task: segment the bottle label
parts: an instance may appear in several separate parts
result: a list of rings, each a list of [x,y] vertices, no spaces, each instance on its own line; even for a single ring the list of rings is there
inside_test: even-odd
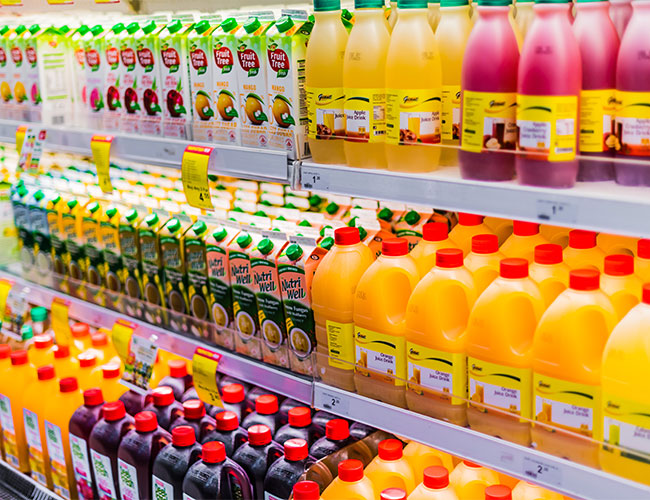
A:
[[[265,491],[264,494],[264,500],[283,500],[282,498],[272,494]]]
[[[92,464],[99,495],[101,499],[112,500],[116,500],[118,497],[112,472],[112,467],[110,458],[91,449]]]
[[[321,139],[325,140],[345,136],[345,114],[344,110],[345,96],[343,88],[326,88],[306,87],[306,93],[308,124],[308,137],[314,139]]]
[[[478,92],[463,90],[461,149],[467,151],[479,153],[484,149],[496,151],[503,150],[515,150],[517,138],[516,118],[517,96],[515,92],[503,93]]]
[[[71,456],[74,468],[75,480],[78,493],[80,499],[93,498],[93,485],[87,444],[84,439],[70,433],[69,436]]]
[[[650,406],[639,402],[624,399],[603,391],[602,397],[603,405],[603,443],[603,451],[611,453],[647,464],[647,456],[650,452]]]
[[[2,430],[4,443],[5,458],[8,463],[15,468],[19,468],[18,450],[13,419],[10,399],[0,393],[0,422],[2,426]]]
[[[354,323],[340,323],[328,320],[326,322],[327,337],[328,339],[329,366],[345,370],[353,370],[355,361],[354,336]]]
[[[61,429],[57,426],[47,421],[44,422],[47,446],[49,455],[52,479],[54,487],[54,492],[60,496],[67,499],[71,499],[70,488],[68,479],[65,452],[63,444]]]
[[[461,100],[461,89],[459,85],[443,85],[442,90],[441,117],[441,124],[442,140],[447,141],[458,140],[460,136]]]
[[[192,497],[191,497],[185,493],[183,493],[183,500],[196,500]]]
[[[29,461],[32,477],[37,480],[40,484],[47,486],[43,450],[39,427],[38,416],[33,412],[27,409],[23,408],[23,416],[26,440],[28,445]]]
[[[552,425],[561,429],[591,437],[600,435],[601,418],[600,413],[600,389],[595,386],[570,382],[534,373],[533,384],[535,396],[535,421]]]
[[[406,370],[405,353],[406,347],[404,338],[375,332],[355,325],[355,338],[356,372],[367,377],[399,386],[405,386]]]
[[[532,373],[530,369],[524,369],[496,364],[469,357],[468,368],[470,405],[479,411],[487,413],[491,407],[520,416],[524,419],[530,419],[532,410]]]
[[[569,161],[574,159],[576,154],[576,123],[578,107],[578,101],[577,96],[532,96],[517,94],[517,125],[519,129],[519,136],[518,149],[529,154],[530,159],[552,161]]]
[[[441,140],[441,89],[408,90],[386,89],[386,142],[390,144],[410,145],[422,143],[427,144],[438,144]]]
[[[177,497],[174,494],[174,489],[172,485],[166,482],[154,475],[152,475],[153,497],[156,500],[173,500]]]
[[[634,92],[616,91],[616,98],[618,108],[616,112],[616,135],[620,142],[620,153],[627,155],[650,156],[650,92]]]
[[[137,478],[137,472],[135,468],[121,459],[118,459],[118,469],[120,493],[123,500],[139,500],[139,494]]]
[[[345,88],[345,94],[346,98],[344,107],[345,115],[345,130],[346,140],[354,142],[371,143],[384,142],[386,131],[386,120],[385,116],[386,96],[385,89],[371,89]]]
[[[621,148],[615,134],[616,89],[606,89],[604,90],[582,90],[580,96],[580,119],[579,146],[581,152],[603,152]]]
[[[467,389],[467,357],[461,353],[451,353],[425,347],[407,341],[408,389],[416,393],[454,404],[465,404]]]

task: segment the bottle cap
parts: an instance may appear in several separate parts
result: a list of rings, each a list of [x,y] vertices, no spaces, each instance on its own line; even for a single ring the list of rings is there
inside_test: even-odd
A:
[[[231,17],[226,19],[220,24],[220,28],[225,32],[228,33],[234,29],[237,25],[237,21],[235,18]]]
[[[479,468],[482,466],[468,460],[463,460],[463,464],[468,467],[473,468]]]
[[[494,253],[498,251],[498,237],[493,234],[482,234],[478,235],[474,235],[471,240],[471,252],[475,254],[489,254]]]
[[[273,249],[274,245],[270,238],[263,238],[258,244],[257,248],[262,255],[268,255]]]
[[[226,452],[224,444],[221,442],[215,441],[211,441],[206,443],[202,445],[202,454],[201,454],[203,462],[208,463],[220,463],[226,460]]]
[[[297,243],[293,243],[289,245],[285,251],[286,256],[290,259],[288,260],[294,261],[298,260],[303,254],[303,250],[300,245],[296,244]]]
[[[255,409],[258,414],[265,415],[275,414],[278,410],[278,404],[277,397],[273,395],[267,394],[262,395],[258,396],[255,402]]]
[[[185,360],[176,359],[168,360],[168,365],[170,376],[174,378],[184,378],[187,374],[187,364]]]
[[[175,446],[182,447],[190,446],[196,443],[196,436],[193,428],[189,426],[183,425],[175,428],[171,430],[172,438],[172,442]]]
[[[53,344],[53,340],[51,336],[49,335],[38,335],[34,337],[34,345],[35,349],[46,349],[50,348]]]
[[[220,229],[216,231],[213,234],[214,239],[219,242],[225,239],[227,235],[228,234],[226,229],[224,228],[220,228]]]
[[[53,379],[55,376],[55,371],[53,366],[51,365],[46,365],[38,368],[37,369],[37,378],[41,381]]]
[[[643,285],[642,294],[642,302],[645,304],[650,304],[650,283],[647,283]]]
[[[122,419],[126,415],[125,406],[123,402],[119,400],[115,401],[104,404],[102,408],[103,416],[106,421],[116,421]]]
[[[223,387],[222,392],[222,399],[225,403],[234,404],[239,403],[243,401],[245,397],[244,387],[240,384],[235,383],[231,383]]]
[[[157,417],[155,413],[150,411],[141,411],[135,415],[135,427],[136,431],[141,432],[150,432],[155,430],[158,426]]]
[[[377,214],[378,219],[383,220],[387,222],[391,221],[394,215],[394,213],[391,209],[387,207],[383,207]],[[355,8],[360,8],[358,7],[357,7],[355,2]]]
[[[297,461],[304,460],[308,455],[308,446],[307,442],[303,439],[297,438],[287,440],[284,444],[284,452],[286,460],[291,461]]]
[[[197,399],[189,399],[183,403],[183,407],[184,415],[186,419],[198,420],[204,417],[206,413],[204,404],[201,400]]]
[[[597,243],[597,237],[596,233],[592,231],[580,230],[573,230],[569,232],[569,247],[576,249],[586,249],[595,247]]]
[[[541,244],[536,246],[534,250],[534,262],[539,264],[548,265],[561,263],[563,259],[563,250],[561,245],[548,243],[550,244]]]
[[[92,352],[86,352],[81,353],[77,357],[78,361],[81,368],[86,368],[91,367],[96,365],[97,359],[96,354]]]
[[[328,215],[333,215],[340,209],[339,205],[334,202],[330,202],[325,208],[325,212],[326,211]]]
[[[320,491],[319,487],[317,483],[313,481],[306,480],[297,482],[293,487],[293,500],[320,500]]]
[[[398,0],[398,9],[422,9],[427,8],[427,0]]]
[[[338,476],[342,482],[354,482],[358,481],[362,479],[364,474],[363,469],[363,463],[359,460],[354,459],[350,459],[339,462],[338,469]]]
[[[340,10],[340,0],[314,0],[314,11],[316,12],[333,11]]]
[[[76,378],[72,377],[67,377],[60,380],[59,383],[60,392],[65,393],[72,392],[78,390],[78,382]]]
[[[102,373],[103,379],[111,379],[120,377],[120,365],[116,364],[107,364],[102,366]]]
[[[21,328],[21,338],[23,342],[29,340],[33,338],[33,331],[32,326],[28,324],[24,324]]]
[[[72,325],[70,329],[73,337],[76,338],[82,338],[89,335],[89,324],[79,322]]]
[[[380,494],[380,500],[407,500],[407,495],[406,491],[400,488],[388,488],[383,490]]]
[[[167,406],[172,404],[175,400],[172,388],[167,386],[162,386],[154,389],[153,392],[153,401],[155,406]]]
[[[288,423],[293,427],[306,427],[310,425],[312,421],[311,416],[311,410],[306,407],[295,407],[290,409],[288,413]]]
[[[30,310],[30,314],[32,321],[37,322],[41,322],[46,320],[47,318],[48,312],[46,308],[42,307],[34,307]]]
[[[59,344],[59,345],[54,346],[54,358],[57,359],[62,359],[66,358],[70,356],[70,350],[68,345],[63,345]]]
[[[623,254],[615,254],[604,257],[604,274],[612,276],[625,276],[634,274],[634,256]]]
[[[597,270],[591,269],[577,269],[575,270],[571,270],[569,276],[569,288],[575,290],[584,291],[597,290],[599,287],[599,280],[600,274]]]
[[[640,239],[637,243],[637,257],[645,259],[650,259],[650,239]]]
[[[217,430],[222,431],[231,431],[237,429],[239,426],[239,420],[236,413],[231,411],[224,411],[217,414],[215,419],[216,421],[216,426]]]
[[[343,419],[333,419],[328,421],[326,425],[326,438],[337,441],[346,439],[350,436],[349,429],[349,425],[347,421]]]
[[[251,426],[248,430],[248,436],[250,444],[254,446],[262,446],[267,444],[271,442],[271,432],[268,426],[261,424]]]
[[[414,210],[411,210],[405,214],[403,220],[408,224],[412,226],[416,224],[421,220],[421,216],[418,212]]]
[[[484,217],[476,214],[458,212],[458,223],[463,226],[473,226],[480,225],[483,221]]]
[[[108,345],[108,338],[105,332],[97,332],[96,333],[91,335],[91,342],[93,347],[100,347]]]
[[[436,251],[436,267],[448,269],[451,268],[458,268],[463,266],[463,253],[461,249],[451,248],[444,248]]]
[[[423,240],[428,241],[443,241],[448,238],[448,225],[443,222],[429,222],[424,224],[422,232],[423,236]]]
[[[498,485],[492,485],[485,488],[485,500],[511,500],[512,496],[510,488],[505,485],[500,484]],[[535,0],[536,4],[540,0]]]
[[[449,474],[446,468],[441,466],[432,466],[425,469],[423,475],[423,482],[425,487],[433,489],[440,489],[444,488],[449,485]]]
[[[255,32],[260,28],[261,24],[260,20],[256,17],[250,17],[243,25],[244,29],[248,35]]]
[[[10,357],[11,351],[11,347],[7,344],[0,344],[0,359],[6,359]]]
[[[408,241],[404,238],[390,238],[392,239],[382,240],[382,254],[388,256],[402,256],[408,254]]]
[[[10,354],[10,357],[12,366],[17,366],[27,364],[28,360],[28,354],[26,350],[16,350]]]
[[[97,388],[86,389],[83,393],[84,403],[87,406],[97,406],[103,404],[104,400],[103,395],[101,389]]]
[[[526,259],[518,258],[505,258],[500,261],[500,276],[504,278],[515,279],[522,278],[526,278],[528,275],[528,262]]]
[[[378,455],[380,459],[389,461],[393,461],[402,458],[403,454],[403,448],[402,444],[399,440],[395,439],[387,439],[380,442],[378,446]]]
[[[343,227],[335,230],[334,235],[336,245],[340,246],[344,246],[353,245],[360,242],[359,230],[355,227]]]
[[[331,249],[335,242],[334,238],[328,236],[324,238],[320,241],[319,246],[324,249],[329,250]]]
[[[514,220],[513,223],[513,233],[518,236],[531,236],[539,233],[539,224],[525,221]]]

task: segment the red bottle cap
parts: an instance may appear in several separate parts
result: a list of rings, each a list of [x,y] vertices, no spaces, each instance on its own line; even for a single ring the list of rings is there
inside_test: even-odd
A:
[[[96,332],[95,334],[91,335],[91,342],[93,347],[100,347],[108,345],[108,339],[107,335],[103,332]]]
[[[362,479],[364,474],[363,471],[363,463],[359,460],[353,459],[349,459],[340,462],[338,466],[338,476],[342,481],[347,482],[354,482],[358,481]]]
[[[471,252],[477,254],[489,254],[494,253],[498,251],[498,236],[491,234],[480,234],[472,237],[471,244]]]
[[[273,395],[267,394],[262,395],[258,396],[255,402],[255,408],[257,413],[263,415],[268,415],[276,413],[278,410],[278,404],[277,397]]]
[[[360,236],[359,231],[357,227],[343,227],[335,230],[334,232],[335,244],[339,246],[346,246],[353,245],[360,242]]]
[[[647,283],[643,285],[642,294],[642,302],[646,304],[650,304],[650,283]]]
[[[288,413],[288,423],[293,427],[306,427],[310,425],[312,421],[311,416],[311,410],[306,407],[295,407],[290,409]]]
[[[59,383],[60,392],[65,393],[72,392],[78,390],[78,382],[76,378],[72,377],[67,377],[60,380]]]
[[[631,255],[619,254],[605,256],[604,263],[604,273],[611,276],[623,276],[632,275],[634,272],[634,259]]]
[[[569,247],[576,249],[586,249],[595,247],[597,242],[597,237],[596,233],[592,231],[580,230],[573,230],[569,232]]]
[[[525,278],[528,276],[528,262],[526,259],[518,258],[507,258],[500,261],[500,276],[506,278],[512,279]]]
[[[172,404],[175,400],[172,388],[167,386],[162,386],[154,389],[153,392],[153,401],[155,406],[167,406]]]
[[[174,378],[184,378],[187,374],[187,364],[185,360],[176,359],[168,360],[168,365],[170,376]]]
[[[55,371],[53,366],[51,365],[44,365],[46,366],[42,366],[37,369],[37,378],[42,381],[45,380],[49,380],[54,378],[55,376]]]
[[[432,466],[425,469],[423,475],[423,482],[425,487],[433,489],[440,489],[444,488],[449,485],[449,474],[446,468],[441,466]]]
[[[126,414],[124,403],[119,400],[117,401],[111,402],[104,404],[102,410],[104,419],[107,421],[116,421],[122,419]]]
[[[89,335],[89,325],[84,323],[80,322],[73,324],[70,328],[73,338],[82,338]]]
[[[343,419],[333,419],[328,421],[326,425],[326,438],[333,440],[341,440],[346,439],[350,436],[349,429],[349,425],[347,421]]]
[[[387,439],[380,442],[378,446],[378,455],[380,459],[388,461],[393,461],[402,458],[403,454],[403,445],[399,440],[395,439]]]
[[[261,424],[251,426],[248,430],[248,436],[250,444],[254,446],[260,446],[265,445],[271,442],[271,432],[268,426]]]
[[[231,431],[237,429],[239,425],[239,420],[236,413],[231,411],[224,411],[216,415],[216,424],[217,430],[222,431]]]
[[[383,490],[380,494],[380,500],[407,500],[407,495],[406,491],[400,488],[390,488]]]
[[[408,241],[404,238],[390,238],[382,241],[382,254],[388,256],[402,256],[408,254]]]
[[[458,212],[458,221],[460,225],[467,226],[473,226],[480,225],[483,221],[484,217],[480,215]]]
[[[448,238],[448,225],[443,222],[430,222],[425,224],[424,224],[422,232],[424,241],[443,241]]]
[[[640,239],[637,243],[637,257],[645,259],[650,259],[650,239]]]
[[[525,221],[513,220],[513,233],[518,236],[531,236],[539,233],[539,224]]]
[[[0,359],[6,359],[10,357],[11,351],[11,347],[7,344],[0,344]]]
[[[196,438],[194,430],[192,427],[183,425],[175,428],[171,431],[172,437],[172,442],[175,446],[184,447],[193,445],[196,441]]]
[[[109,379],[118,378],[120,375],[120,365],[114,364],[108,364],[102,366],[102,373],[103,379]]]
[[[10,356],[12,366],[15,366],[27,364],[28,360],[28,354],[26,350],[18,350],[11,353]]]
[[[234,404],[242,402],[245,397],[244,387],[240,384],[234,383],[225,386],[222,390],[222,400],[226,403]]]
[[[226,452],[224,444],[222,442],[214,441],[203,444],[202,449],[202,458],[203,462],[208,463],[219,463],[225,461],[226,457]]]
[[[77,358],[79,362],[79,367],[84,368],[91,367],[96,365],[97,359],[96,354],[92,352],[85,352],[78,355]]]
[[[445,248],[436,251],[436,267],[443,268],[458,268],[463,266],[463,254],[462,250],[454,248]]]
[[[505,485],[498,484],[500,485],[492,485],[485,488],[485,500],[511,500],[512,496],[510,488]]]
[[[284,444],[284,452],[286,460],[291,461],[297,461],[304,460],[308,455],[308,446],[307,442],[303,439],[297,438],[287,440]]]
[[[190,399],[183,403],[184,416],[188,419],[196,420],[200,419],[205,416],[206,413],[204,403],[198,399]]]
[[[320,500],[320,492],[318,484],[313,481],[304,480],[306,481],[300,481],[295,484],[293,488],[293,500]]]
[[[135,415],[135,427],[138,432],[150,432],[155,430],[158,426],[157,417],[155,413],[150,411],[141,411]]]
[[[51,336],[49,335],[38,335],[34,337],[34,345],[36,349],[46,349],[50,348],[53,344],[53,340]]]
[[[534,250],[534,262],[539,264],[548,265],[561,263],[563,259],[563,250],[560,244],[541,244],[536,246]]]
[[[70,356],[70,349],[68,345],[59,345],[61,344],[54,346],[54,358],[57,359],[62,359],[66,358]]]
[[[87,406],[97,406],[103,404],[104,400],[103,395],[101,389],[95,388],[91,388],[93,389],[88,389],[83,392],[84,404]]]
[[[597,270],[589,269],[578,269],[574,270],[571,270],[569,276],[569,287],[574,290],[587,291],[599,289],[599,279],[600,275]]]

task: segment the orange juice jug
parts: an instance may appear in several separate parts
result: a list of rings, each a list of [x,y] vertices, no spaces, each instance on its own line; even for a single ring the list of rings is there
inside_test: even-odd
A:
[[[54,354],[54,366],[57,377],[62,378],[77,376],[79,371],[79,364],[78,360],[70,355],[70,347],[66,345],[58,345],[53,348]]]
[[[354,305],[355,341],[355,359],[356,365],[354,379],[357,393],[391,404],[402,407],[406,406],[404,390],[406,375],[406,309],[409,298],[419,279],[419,275],[414,261],[408,254],[408,241],[403,238],[395,238],[382,241],[382,253],[361,277],[356,290]]]
[[[415,261],[420,276],[424,277],[435,265],[437,250],[444,248],[454,248],[456,245],[448,238],[448,227],[447,223],[441,222],[429,222],[423,225],[422,234],[422,238],[418,244],[411,250],[410,255]]]
[[[462,460],[450,474],[449,481],[453,487],[459,499],[474,499],[478,500],[484,498],[484,490],[489,486],[499,484],[499,478],[496,472],[466,460]]]
[[[491,234],[490,229],[483,222],[484,218],[483,216],[472,214],[458,212],[458,223],[450,232],[449,237],[457,246],[463,250],[464,257],[471,251],[471,240],[473,236],[480,234]]]
[[[313,161],[319,163],[346,164],[343,142],[345,127],[343,76],[344,55],[349,34],[341,22],[340,0],[314,0],[314,25],[307,48],[305,66],[305,80],[308,114],[308,141]]]
[[[293,487],[293,500],[321,500],[320,489],[318,483],[308,480],[303,480],[297,482]]]
[[[530,266],[529,271],[531,279],[537,283],[544,299],[546,307],[550,305],[560,293],[568,287],[569,269],[563,262],[562,247],[557,244],[546,243],[536,246],[534,252],[534,262]]]
[[[488,216],[484,218],[484,224],[489,228],[492,233],[497,235],[499,242],[499,246],[503,244],[512,233],[513,231],[513,221],[509,219],[505,219],[494,217]]]
[[[404,457],[412,467],[416,481],[417,482],[421,481],[425,470],[426,469],[433,466],[441,466],[448,470],[453,470],[454,467],[451,455],[439,450],[424,445],[415,441],[410,441],[403,450]]]
[[[598,246],[606,255],[615,254],[621,254],[634,255],[637,248],[638,238],[604,233],[599,233],[597,237],[597,242]]]
[[[602,272],[604,263],[605,253],[596,245],[597,237],[596,232],[583,230],[572,230],[569,234],[569,245],[564,252],[564,260],[570,269],[589,268],[597,269]]]
[[[561,245],[563,249],[567,247],[569,242],[569,235],[570,229],[565,227],[547,225],[543,224],[540,227],[540,233],[551,243],[557,244]]]
[[[390,37],[389,27],[383,11],[384,0],[356,0],[355,5],[355,21],[346,46],[343,67],[343,82],[345,98],[345,135],[344,150],[347,164],[354,167],[377,168],[386,168],[386,160],[384,148],[385,144],[386,125],[385,116],[386,76],[385,65]]]
[[[98,368],[96,355],[91,351],[81,353],[77,357],[79,364],[79,369],[76,375],[81,391],[92,388],[101,388],[102,382],[102,377],[101,370]],[[108,402],[112,401],[107,399]]]
[[[313,278],[311,289],[317,344],[317,356],[318,372],[322,380],[331,385],[351,391],[355,391],[354,376],[355,351],[354,346],[354,323],[353,312],[355,291],[360,278],[374,260],[374,256],[369,247],[360,242],[359,229],[355,227],[337,228],[334,233],[335,243],[331,250],[325,255]]]
[[[498,237],[493,234],[482,234],[473,236],[471,240],[471,251],[467,256],[464,263],[466,268],[473,276],[476,289],[477,296],[481,294],[493,280],[499,276],[499,263],[504,256],[499,252],[498,241]]]
[[[373,483],[364,474],[363,463],[359,460],[351,459],[341,461],[338,465],[338,475],[327,487],[321,495],[322,500],[339,500],[343,499],[350,500],[367,500],[376,498]]]
[[[48,334],[33,336],[33,342],[28,350],[31,367],[38,368],[48,364],[52,364],[54,359],[52,350],[53,344],[53,340],[52,336]]]
[[[523,221],[513,221],[513,233],[500,248],[501,253],[507,258],[517,257],[526,259],[531,264],[534,258],[534,250],[537,245],[543,244],[549,242],[539,233],[539,224]]]
[[[97,356],[99,363],[120,363],[120,359],[106,331],[98,331],[91,335],[91,343],[92,347],[91,349]]]
[[[108,364],[100,367],[102,377],[101,390],[106,402],[116,402],[124,393],[128,391],[127,387],[120,383],[121,377],[121,369],[119,364]]]
[[[434,33],[435,33],[440,21],[441,16],[440,11],[440,0],[435,0],[428,3],[428,7],[427,18],[430,25]]]
[[[532,348],[534,332],[545,308],[543,298],[537,285],[528,276],[528,262],[524,259],[503,259],[500,264],[500,276],[492,282],[477,300],[470,315],[467,332],[468,373],[470,402],[468,409],[468,419],[470,427],[478,431],[525,445],[530,443],[530,420],[532,416]]]
[[[473,277],[463,266],[462,249],[441,249],[436,254],[436,267],[419,281],[412,293],[407,306],[406,321],[407,384],[406,401],[410,410],[466,427],[467,375],[465,333],[470,312],[477,297]]]
[[[604,260],[604,272],[601,278],[601,289],[610,299],[616,311],[618,320],[622,319],[630,309],[640,302],[643,282],[634,274],[634,257],[626,254],[617,254],[613,255],[608,255]]]
[[[511,488],[503,484],[494,484],[486,487],[484,491],[484,497],[476,497],[479,498],[483,498],[486,500],[512,500],[512,493]]]
[[[560,294],[543,315],[536,331],[533,346],[534,419],[543,425],[535,424],[532,429],[532,437],[537,449],[577,462],[596,467],[598,463],[598,443],[590,439],[601,434],[602,420],[600,410],[600,373],[602,354],[606,342],[617,320],[615,310],[610,300],[599,288],[599,273],[592,269],[579,269],[570,271],[569,288]]]
[[[399,488],[410,494],[417,484],[415,479],[413,470],[408,462],[403,456],[403,452],[402,443],[396,439],[387,439],[380,442],[378,446],[378,454],[365,469],[365,474],[371,481],[376,491],[379,492],[389,488]]]
[[[449,472],[445,467],[439,466],[433,466],[425,469],[422,481],[409,496],[407,500],[458,500],[459,498],[449,480]]]
[[[635,266],[635,271],[636,273],[644,284],[650,282],[650,239],[640,239],[637,243],[637,250]]]
[[[89,349],[92,345],[90,334],[90,329],[88,324],[82,322],[78,322],[69,327],[73,338],[73,351],[76,350],[77,354],[85,351]]]
[[[556,492],[548,490],[532,483],[523,480],[518,482],[512,491],[512,500],[563,500],[565,497]]]
[[[438,167],[440,155],[441,127],[440,121],[441,117],[442,71],[436,39],[427,18],[427,0],[404,0],[398,3],[398,19],[392,32],[386,62],[386,156],[388,169],[396,171],[424,172],[434,170]]]

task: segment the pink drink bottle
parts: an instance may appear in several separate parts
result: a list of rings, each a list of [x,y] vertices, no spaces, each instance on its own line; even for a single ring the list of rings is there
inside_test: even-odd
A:
[[[619,38],[622,38],[632,14],[631,0],[610,0],[609,14],[616,28]]]

